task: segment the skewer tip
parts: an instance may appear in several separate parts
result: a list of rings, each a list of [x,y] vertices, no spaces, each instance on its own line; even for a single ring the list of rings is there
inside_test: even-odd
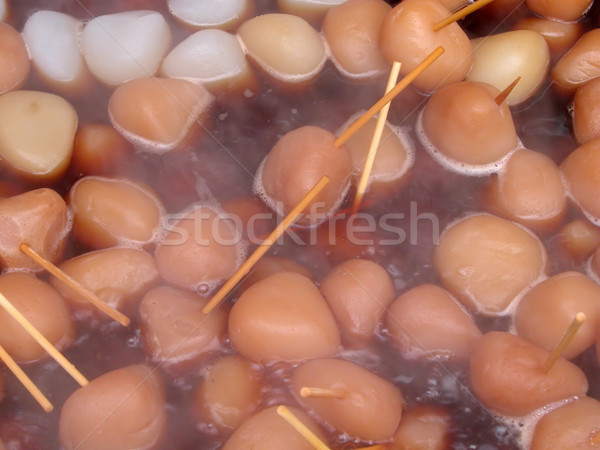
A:
[[[499,106],[503,103],[517,85],[521,78],[521,76],[519,76],[508,86],[501,92],[498,95],[495,99],[495,103]]]
[[[26,374],[2,346],[0,346],[0,360],[4,362],[9,369],[27,390],[43,409],[47,413],[51,412],[54,408],[50,402],[34,383]],[[0,448],[3,448],[1,444]]]
[[[305,387],[302,387],[300,390],[300,396],[304,398],[309,397],[310,395],[309,388]]]
[[[557,344],[547,357],[542,366],[542,373],[547,374],[564,352],[571,342],[579,329],[586,319],[586,315],[582,312],[578,312]]]
[[[320,398],[343,399],[346,395],[346,391],[339,389],[318,388],[314,387],[302,387],[300,390],[300,396],[304,398]]]
[[[45,412],[49,413],[53,411],[54,407],[52,404],[47,404],[49,405],[43,405],[43,408]]]

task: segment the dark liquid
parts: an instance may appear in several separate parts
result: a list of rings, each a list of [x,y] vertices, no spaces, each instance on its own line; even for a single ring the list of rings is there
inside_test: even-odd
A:
[[[135,160],[119,169],[119,174],[146,182],[156,189],[170,212],[179,211],[191,203],[212,195],[221,202],[251,193],[253,177],[260,162],[283,134],[303,125],[316,125],[335,132],[357,110],[369,108],[384,91],[385,80],[368,84],[357,84],[344,79],[329,63],[309,91],[298,94],[283,92],[264,79],[259,90],[238,98],[217,98],[204,125],[207,131],[193,143],[188,151],[162,156],[136,155]],[[501,423],[482,407],[469,390],[466,365],[431,362],[404,361],[383,337],[367,351],[352,352],[350,359],[398,384],[410,405],[421,403],[444,405],[452,415],[452,449],[517,449],[518,431]],[[0,437],[10,448],[39,449],[58,448],[57,428],[61,405],[78,386],[55,362],[49,361],[28,366],[25,370],[56,407],[52,413],[46,415],[8,371],[2,368],[7,381],[6,398],[0,404]],[[417,147],[417,156],[409,184],[383,201],[366,208],[376,218],[387,212],[409,212],[415,204],[417,214],[432,213],[439,219],[440,230],[463,213],[484,210],[479,194],[485,178],[469,178],[444,171],[421,149]],[[372,234],[373,245],[349,249],[354,255],[372,259],[384,266],[393,277],[398,293],[425,282],[438,282],[431,265],[435,231],[429,220],[415,220],[414,232],[401,245],[391,246],[380,243],[389,236],[381,229]],[[576,146],[572,139],[566,100],[554,96],[547,82],[538,95],[513,111],[518,133],[526,147],[545,153],[559,163]],[[137,334],[135,318],[129,330],[112,323],[91,330],[84,324],[79,325],[77,344],[64,353],[89,380],[114,369],[146,360]],[[102,14],[132,9],[157,9],[170,22],[176,44],[189,34],[171,19],[162,0],[15,1],[10,2],[12,13],[9,22],[20,31],[30,12],[42,9],[59,10],[84,20]],[[189,398],[199,379],[198,373],[179,379],[164,377],[168,396],[169,428],[163,449],[218,449],[224,440],[203,434],[194,428],[189,412]],[[307,266],[319,280],[342,258],[335,247],[321,244],[302,247],[288,240],[271,251],[276,254],[292,257]],[[94,94],[83,99],[69,98],[77,109],[81,123],[92,122],[108,123],[107,108],[110,89],[98,86]],[[391,123],[412,127],[426,97],[409,88],[394,101],[389,119]],[[263,405],[292,401],[283,380],[291,367],[280,365],[264,370],[269,386]],[[594,351],[590,350],[575,360],[588,374],[591,397],[600,398],[600,370]],[[551,256],[552,273],[583,268],[560,255],[551,235],[544,240]],[[487,33],[491,28],[479,13],[467,19],[466,27],[473,35]],[[478,318],[482,331],[507,329],[508,320]],[[80,175],[72,171],[54,188],[64,195]],[[33,73],[24,89],[46,90]],[[258,3],[261,14],[275,9],[274,2],[264,1]],[[71,241],[67,257],[88,250]],[[397,225],[408,231],[415,218],[408,217]],[[341,447],[348,444],[332,433],[331,441]],[[511,17],[501,28],[505,29],[518,17]],[[597,7],[588,16],[597,17]],[[23,191],[34,187],[22,185]]]

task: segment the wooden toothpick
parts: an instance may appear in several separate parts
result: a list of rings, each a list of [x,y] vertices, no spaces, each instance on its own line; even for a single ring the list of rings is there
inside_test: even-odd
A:
[[[357,214],[368,186],[368,182],[377,153],[389,111],[390,103],[384,105],[379,114],[371,143],[368,152],[357,188],[357,190],[352,207],[351,214]],[[390,92],[398,78],[401,65],[399,62],[394,62],[392,66],[386,89],[386,93]]]
[[[575,317],[556,346],[550,353],[542,366],[542,373],[547,374],[559,358],[570,343],[578,330],[586,319],[585,313],[578,312]]]
[[[319,450],[330,450],[328,446],[322,441],[303,423],[285,406],[282,405],[277,408],[277,414],[281,416],[284,419],[316,449]]]
[[[35,384],[25,373],[0,344],[0,358],[8,368],[28,391],[46,412],[51,412],[54,408],[50,401],[48,400]]]
[[[323,176],[319,181],[278,225],[250,256],[238,269],[234,274],[219,290],[201,310],[205,314],[209,314],[227,295],[279,238],[296,220],[310,203],[321,191],[329,181],[328,176]]]
[[[46,270],[64,283],[87,300],[104,313],[124,326],[130,325],[130,319],[126,316],[108,305],[97,296],[85,288],[79,283],[55,265],[48,261],[40,255],[28,245],[25,243],[20,244],[20,250]]]
[[[346,391],[339,389],[330,389],[314,387],[302,387],[300,390],[301,397],[306,398],[325,398],[340,399],[345,398],[347,394]]]
[[[465,17],[475,11],[492,2],[494,0],[478,0],[471,4],[470,4],[456,12],[451,15],[445,19],[437,23],[433,27],[433,31],[438,31],[443,28],[450,24],[455,22]]]
[[[82,386],[86,386],[89,382],[58,350],[20,313],[4,295],[0,293],[0,305],[28,332],[30,336],[48,352],[52,358]]]

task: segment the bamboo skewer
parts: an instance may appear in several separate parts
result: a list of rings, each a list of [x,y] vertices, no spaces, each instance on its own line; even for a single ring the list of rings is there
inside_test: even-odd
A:
[[[351,136],[388,103],[412,82],[438,58],[445,52],[444,48],[439,46],[411,71],[399,82],[366,112],[353,123],[348,128],[345,132],[334,141],[334,146],[341,147]]]
[[[367,189],[369,179],[377,152],[379,146],[391,103],[388,103],[384,105],[379,114],[371,143],[368,152],[357,188],[357,191],[353,203],[351,213],[356,214],[359,209],[365,193]],[[399,75],[401,63],[395,61],[392,66],[388,81],[386,88],[386,94],[390,91],[396,83]]]
[[[313,387],[302,387],[300,390],[300,396],[304,398],[312,397],[324,398],[341,399],[346,397],[347,393],[341,389],[329,389]]]
[[[45,396],[14,360],[12,358],[0,344],[0,358],[9,369],[46,412],[51,412],[54,408],[50,401]]]
[[[26,243],[22,243],[19,249],[46,270],[64,283],[73,290],[82,296],[101,311],[124,326],[130,325],[130,319],[120,312],[111,307],[94,294],[88,290],[56,266],[42,257]]]
[[[585,313],[578,312],[575,317],[558,343],[551,352],[542,366],[542,372],[546,375],[552,367],[560,357],[569,344],[580,327],[586,319]]]
[[[503,103],[513,90],[521,79],[520,75],[508,86],[501,92],[498,95],[495,100],[496,104],[499,106]]]
[[[328,176],[323,176],[296,206],[286,216],[269,235],[238,269],[233,275],[219,290],[201,310],[205,314],[209,314],[227,295],[269,249],[296,220],[310,203],[321,191],[329,181]]]
[[[285,406],[282,405],[277,408],[277,414],[281,416],[284,419],[316,449],[319,450],[330,450],[328,446],[324,443],[304,424]]]
[[[82,386],[86,386],[89,382],[56,348],[16,309],[4,295],[0,293],[0,304],[32,337],[39,344],[50,354],[50,356]]]
[[[479,0],[471,4],[470,4],[449,16],[445,19],[437,23],[433,27],[433,31],[438,31],[446,26],[463,18],[475,11],[492,2],[494,0]]]

